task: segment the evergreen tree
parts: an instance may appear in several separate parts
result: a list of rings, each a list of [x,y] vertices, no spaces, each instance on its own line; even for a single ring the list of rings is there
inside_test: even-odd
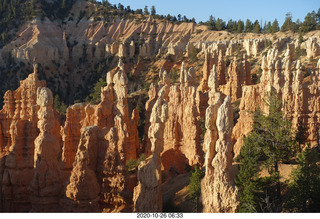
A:
[[[60,98],[58,94],[57,93],[54,97],[53,104],[54,109],[58,111],[60,113],[64,115],[66,114],[67,106],[64,102],[60,100]]]
[[[308,13],[304,19],[304,23],[303,21],[301,28],[303,32],[308,32],[314,30],[316,30],[318,26],[317,21],[317,17],[315,11],[311,12],[313,13]]]
[[[142,12],[143,14],[142,9],[136,9],[135,12],[135,14],[142,14]]]
[[[201,193],[201,181],[204,176],[204,174],[203,170],[200,170],[196,164],[195,167],[190,178],[190,182],[188,188],[189,195],[187,196],[193,200],[195,204],[195,208],[196,212],[199,212],[200,205],[199,200]]]
[[[282,110],[282,104],[275,95],[269,95],[267,103],[269,110],[269,114],[267,115],[260,114],[256,119],[254,125],[255,130],[259,131],[260,135],[263,136],[262,140],[260,143],[263,153],[267,157],[263,164],[267,167],[270,174],[272,176],[276,179],[276,185],[277,195],[281,202],[280,176],[279,169],[279,162],[288,160],[292,154],[294,148],[293,133],[291,127],[291,123],[284,118],[284,114]]]
[[[183,15],[179,14],[177,16],[179,22],[181,22],[182,16]]]
[[[242,33],[244,30],[244,22],[240,20],[239,20],[237,24],[237,31],[238,33]]]
[[[210,16],[208,21],[207,24],[209,28],[209,30],[216,30],[215,25],[216,21],[214,17],[211,15]]]
[[[261,190],[264,186],[269,192],[269,194],[275,194],[273,198],[272,202],[278,202],[278,206],[281,206],[282,200],[281,193],[280,180],[279,163],[289,159],[293,151],[294,143],[292,135],[291,124],[288,120],[285,119],[282,110],[282,104],[275,95],[268,95],[268,100],[265,102],[269,109],[269,113],[267,115],[258,109],[254,114],[253,130],[244,141],[245,145],[241,150],[241,161],[240,170],[237,183],[239,190],[240,201],[242,211],[252,212],[254,208],[256,211],[258,206],[257,199],[258,195],[256,190]],[[258,167],[258,160],[262,161],[263,166],[268,169],[270,176],[260,180],[257,179]]]
[[[239,167],[240,169],[235,181],[237,186],[239,190],[239,194],[240,204],[239,212],[257,212],[259,208],[259,195],[258,193],[261,188],[259,181],[259,170],[258,160],[260,156],[261,152],[261,148],[259,146],[257,139],[261,138],[260,137],[259,133],[253,130],[248,136],[244,138],[244,144],[241,150],[240,157],[241,155],[240,165]]]
[[[292,19],[292,15],[289,11],[286,15],[285,21],[282,26],[281,29],[282,32],[288,31],[293,29],[292,26],[292,22],[293,24]]]
[[[290,190],[289,195],[289,200],[285,205],[288,210],[294,212],[320,212],[320,167],[316,163],[318,159],[318,154],[310,148],[309,144],[302,153],[298,154],[298,165],[297,169],[292,171],[291,175],[292,181],[289,185]]]
[[[215,26],[218,31],[220,31],[225,29],[225,23],[222,19],[218,18],[216,22],[216,25]]]
[[[301,31],[299,33],[299,43],[301,43],[305,40],[303,40],[303,35]]]
[[[148,6],[145,6],[144,11],[144,15],[149,15]]]
[[[264,28],[263,29],[264,33],[271,33],[271,30],[272,26],[270,20],[267,24],[265,21]]]
[[[92,90],[92,91],[86,99],[86,101],[90,102],[91,103],[96,104],[100,102],[101,100],[101,88],[105,86],[106,86],[106,81],[105,83],[104,79],[100,78],[95,84]]]
[[[246,34],[247,33],[252,32],[252,22],[248,19],[246,20],[245,29]]]
[[[304,144],[307,139],[308,135],[307,128],[303,125],[301,120],[299,120],[298,124],[298,128],[295,136],[295,140],[297,141],[299,147],[298,149],[300,153],[301,151],[301,145]]]
[[[231,19],[230,19],[227,24],[227,28],[226,26],[227,31],[232,32],[238,31],[237,30],[237,26],[236,21],[234,21]]]
[[[275,19],[272,24],[271,29],[271,33],[275,33],[279,31],[279,24],[277,20],[278,19]]]
[[[121,11],[125,10],[124,9],[124,5],[123,5],[120,3],[118,3],[118,9]]]
[[[151,10],[151,15],[154,16],[156,15],[156,10],[154,5],[152,5]]]
[[[261,32],[261,28],[258,20],[256,20],[253,25],[253,32],[256,33],[260,33]]]

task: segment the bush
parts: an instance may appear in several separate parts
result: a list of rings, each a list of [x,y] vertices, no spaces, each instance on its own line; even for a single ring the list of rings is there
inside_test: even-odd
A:
[[[107,85],[105,81],[101,78],[100,78],[95,84],[92,91],[88,96],[87,98],[86,96],[86,101],[91,102],[89,103],[95,104],[99,103],[101,100],[101,88]]]
[[[60,114],[65,115],[66,113],[67,107],[68,107],[64,102],[60,100],[60,98],[58,94],[57,93],[54,97],[53,105],[55,110],[57,110]]]
[[[134,171],[138,168],[139,164],[147,158],[148,157],[144,154],[141,154],[137,160],[133,159],[129,159],[126,164],[128,170],[130,171]]]

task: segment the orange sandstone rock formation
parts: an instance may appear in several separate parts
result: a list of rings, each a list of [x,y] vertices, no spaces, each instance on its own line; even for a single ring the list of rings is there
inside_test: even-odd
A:
[[[40,87],[37,91],[37,105],[41,107],[38,112],[38,126],[40,133],[34,143],[35,147],[34,152],[34,173],[31,185],[32,196],[31,197],[32,207],[31,211],[36,212],[56,212],[60,210],[59,206],[60,196],[62,185],[59,161],[58,158],[61,150],[60,143],[60,125],[55,116],[53,105],[53,97],[51,92],[48,88]]]
[[[161,159],[160,155],[164,148],[164,131],[165,123],[168,117],[168,107],[167,103],[163,99],[163,93],[162,91],[159,97],[152,110],[150,118],[150,123],[151,123],[148,134],[152,145],[151,149],[152,153],[152,158],[147,163],[143,162],[139,167],[138,174],[139,185],[134,189],[134,212],[162,212],[162,198],[160,184],[161,186]]]
[[[0,134],[1,132],[0,142],[0,211],[5,212],[26,212],[31,209],[29,185],[30,185],[34,172],[33,168],[34,146],[34,141],[39,133],[37,126],[38,119],[37,116],[37,112],[39,108],[36,103],[37,95],[37,88],[45,86],[45,81],[38,81],[38,65],[36,61],[34,63],[34,72],[28,76],[25,80],[20,82],[20,87],[14,91],[7,91],[4,96],[4,104],[3,108],[0,112]]]
[[[96,212],[100,211],[98,202],[99,200],[100,186],[99,186],[96,174],[98,159],[98,155],[100,151],[102,140],[101,142],[99,128],[96,126],[87,126],[82,131],[80,140],[75,160],[69,181],[69,183],[66,188],[65,199],[63,200],[61,205],[66,212]]]
[[[221,99],[220,95],[216,95],[215,103],[209,106],[207,110],[206,122],[207,130],[205,142],[206,154],[206,173],[204,178],[201,183],[201,188],[203,208],[203,212],[214,212],[218,213],[229,212],[236,212],[239,206],[239,199],[237,193],[237,189],[234,184],[234,179],[231,178],[230,173],[233,158],[232,153],[232,143],[231,138],[233,122],[232,110],[230,101],[230,97],[226,97],[220,108]]]
[[[162,160],[166,160],[163,163],[165,170],[173,169],[174,171],[183,172],[186,160],[187,159],[189,165],[194,165],[198,163],[201,165],[203,163],[202,150],[200,144],[200,128],[198,120],[198,113],[196,103],[195,71],[192,67],[187,72],[182,63],[180,78],[180,87],[174,85],[167,89],[168,93],[168,119],[165,125],[164,136],[164,151],[162,155]],[[176,159],[172,159],[172,153]]]

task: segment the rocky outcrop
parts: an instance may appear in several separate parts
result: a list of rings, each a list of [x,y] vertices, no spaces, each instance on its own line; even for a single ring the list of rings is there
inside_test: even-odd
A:
[[[100,138],[100,129],[96,126],[88,126],[83,129],[80,140],[71,175],[68,181],[69,182],[66,188],[65,196],[66,198],[62,200],[61,205],[66,212],[96,212],[100,211],[98,202],[99,200],[100,186],[98,182],[96,174],[98,159],[98,155],[102,147],[101,143],[103,143]]]
[[[7,91],[4,96],[4,104],[3,108],[0,112],[0,134],[1,132],[0,142],[0,211],[5,212],[25,212],[30,211],[31,207],[29,186],[31,182],[34,172],[33,166],[34,162],[34,141],[39,133],[37,126],[38,119],[37,112],[39,108],[36,103],[37,97],[37,89],[40,87],[45,87],[46,83],[38,80],[38,65],[36,61],[34,63],[34,72],[31,74],[24,80],[20,82],[20,87],[14,91]]]
[[[254,55],[252,56],[257,57],[258,53],[263,49],[268,40],[264,39],[248,39],[243,41],[243,45],[247,52],[248,57],[249,56]]]
[[[96,211],[117,212],[128,212],[132,203],[132,192],[129,191],[125,164],[127,159],[136,158],[140,147],[137,128],[139,117],[137,110],[133,110],[131,119],[128,112],[126,78],[121,61],[118,72],[112,77],[108,74],[108,86],[101,88],[101,101],[98,105],[84,104],[76,104],[68,108],[64,127],[60,133],[59,115],[53,108],[53,99],[51,91],[45,87],[45,82],[39,81],[37,77],[37,62],[35,62],[34,71],[26,80],[21,82],[21,86],[15,92],[7,91],[5,98],[5,106],[0,112],[1,153],[0,162],[1,211],[10,211],[57,212],[61,211],[86,212]],[[96,181],[92,194],[88,190],[88,185]],[[68,185],[65,189],[65,197],[60,201],[64,183]],[[116,96],[117,101],[113,102]]]
[[[152,158],[146,163],[140,164],[138,172],[138,178],[139,182],[137,187],[135,187],[134,192],[134,212],[161,212],[162,208],[161,181],[161,159],[160,155],[164,148],[164,131],[165,123],[168,117],[168,107],[167,103],[163,99],[163,93],[161,93],[153,107],[152,112],[150,118],[150,123],[151,123],[148,134],[152,145],[151,148],[152,154]]]
[[[291,122],[294,130],[298,128],[299,120],[308,130],[308,140],[315,143],[316,135],[316,124],[318,120],[318,113],[317,98],[316,96],[319,91],[315,86],[318,76],[316,76],[318,70],[315,70],[310,77],[311,81],[306,80],[303,78],[300,61],[291,61],[293,57],[292,51],[294,47],[290,43],[287,47],[285,55],[282,59],[279,57],[279,53],[277,49],[270,49],[265,57],[263,57],[261,66],[262,72],[259,84],[250,86],[244,86],[242,90],[242,96],[239,108],[240,110],[240,116],[236,125],[233,131],[233,140],[235,143],[234,148],[235,156],[238,156],[240,152],[243,137],[247,135],[251,130],[252,120],[250,111],[254,111],[259,107],[263,112],[268,113],[268,109],[263,100],[266,99],[268,93],[272,92],[276,94],[278,98],[282,100],[284,113]]]
[[[218,103],[222,101],[218,94],[216,97],[216,102],[208,107],[206,119],[206,126],[208,130],[206,134],[205,144],[206,152],[206,173],[204,178],[201,183],[201,189],[203,208],[203,212],[214,212],[218,213],[229,212],[236,212],[239,206],[239,199],[237,193],[237,189],[234,184],[234,179],[231,178],[230,173],[233,158],[232,155],[232,145],[231,136],[233,123],[233,119],[231,107],[230,98],[226,97],[220,108]]]
[[[305,44],[306,46],[307,57],[310,58],[314,58],[320,55],[320,48],[317,38],[309,38],[306,42]]]
[[[196,93],[195,80],[196,78],[195,71],[192,67],[187,71],[184,67],[184,62],[181,67],[180,80],[180,87],[173,85],[168,89],[168,120],[165,125],[164,136],[164,143],[165,141],[164,151],[162,157],[164,168],[167,174],[169,169],[179,172],[183,172],[186,162],[192,166],[198,163],[203,164],[202,150],[200,144],[200,128],[198,120],[197,121],[198,113],[196,102]],[[174,157],[177,159],[172,159]]]
[[[225,59],[224,61],[225,57],[223,55],[222,51],[220,49],[219,53],[217,66],[217,76],[219,85],[222,85],[226,84],[226,77],[225,72],[226,68]]]
[[[125,157],[123,152],[121,143],[122,143],[119,139],[123,133],[122,133],[120,117],[115,117],[115,127],[111,128],[104,138],[108,141],[108,147],[101,150],[100,157],[99,159],[103,161],[99,165],[97,169],[98,173],[97,176],[101,185],[100,196],[100,200],[99,202],[103,212],[111,212],[115,213],[120,212],[132,212],[132,201],[133,191],[129,191],[129,183],[128,176],[125,164]]]
[[[40,87],[37,91],[37,105],[41,107],[38,112],[38,126],[40,133],[34,143],[35,147],[34,152],[34,173],[30,188],[31,188],[32,193],[31,197],[32,207],[31,211],[36,212],[57,212],[60,210],[59,206],[60,196],[62,185],[59,161],[59,155],[61,150],[60,145],[60,125],[55,116],[53,105],[53,97],[51,91],[47,88]]]
[[[148,136],[148,130],[150,126],[150,118],[152,111],[152,109],[154,105],[158,98],[158,90],[156,85],[152,84],[151,85],[148,92],[148,94],[149,98],[145,105],[146,113],[146,117],[144,131],[145,136]],[[143,150],[147,155],[151,155],[151,142],[149,138],[145,138],[144,141],[143,146]]]
[[[231,62],[228,69],[229,78],[228,82],[224,85],[221,86],[221,90],[225,95],[230,96],[232,102],[236,101],[237,99],[241,97],[242,93],[242,88],[243,86],[252,84],[251,77],[250,68],[250,64],[247,60],[247,56],[245,55],[244,54],[243,61],[239,63],[239,62],[235,57]]]

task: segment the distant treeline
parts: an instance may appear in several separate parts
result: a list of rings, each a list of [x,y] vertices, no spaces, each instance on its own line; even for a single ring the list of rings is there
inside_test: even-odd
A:
[[[59,19],[63,20],[68,14],[73,5],[76,0],[55,0],[51,1],[43,0],[0,0],[0,48],[11,40],[12,36],[9,34],[13,29],[17,30],[22,24],[36,16],[39,16],[42,20],[46,17],[52,20]],[[280,31],[291,31],[303,33],[320,29],[320,7],[317,12],[313,11],[306,15],[303,22],[299,20],[293,21],[291,13],[287,13],[285,20],[281,27],[276,19],[271,23],[270,21],[263,24],[257,20],[253,22],[248,19],[245,22],[241,20],[236,21],[231,19],[227,22],[211,15],[207,22],[199,22],[199,24],[208,26],[208,30],[223,30],[235,33],[274,33]],[[195,18],[189,19],[184,15],[178,14],[177,16],[167,15],[161,15],[157,14],[155,6],[151,6],[150,9],[146,6],[142,9],[133,10],[130,6],[125,6],[120,3],[118,4],[111,4],[106,0],[99,2],[95,0],[87,0],[97,5],[96,10],[92,10],[89,8],[87,12],[82,11],[82,16],[86,15],[88,17],[93,16],[97,19],[100,19],[101,14],[104,18],[113,18],[117,16],[125,18],[131,18],[135,15],[150,16],[157,19],[164,19],[174,23],[187,22],[191,22],[196,23]],[[104,7],[98,7],[99,5]]]
[[[245,22],[241,20],[236,21],[231,19],[227,22],[219,18],[216,19],[212,14],[206,22],[199,22],[199,24],[206,25],[211,30],[215,30],[219,31],[224,30],[234,33],[274,33],[280,31],[289,31],[306,33],[307,32],[320,29],[320,7],[317,12],[313,11],[306,15],[303,22],[298,19],[294,22],[292,18],[292,14],[290,12],[285,15],[285,21],[280,28],[278,20],[276,18],[273,22],[269,21],[265,21],[263,24],[257,20],[253,22],[248,19]],[[165,19],[172,22],[195,22],[194,18],[190,19],[180,14],[176,16],[169,15],[161,15],[157,14],[155,6],[151,6],[150,11],[146,5],[144,9],[140,9],[132,10],[130,6],[126,7],[120,3],[118,5],[109,3],[108,0],[102,0],[101,4],[112,9],[117,9],[121,12],[134,14],[149,15],[159,19]],[[95,0],[90,0],[91,2],[95,2]]]

